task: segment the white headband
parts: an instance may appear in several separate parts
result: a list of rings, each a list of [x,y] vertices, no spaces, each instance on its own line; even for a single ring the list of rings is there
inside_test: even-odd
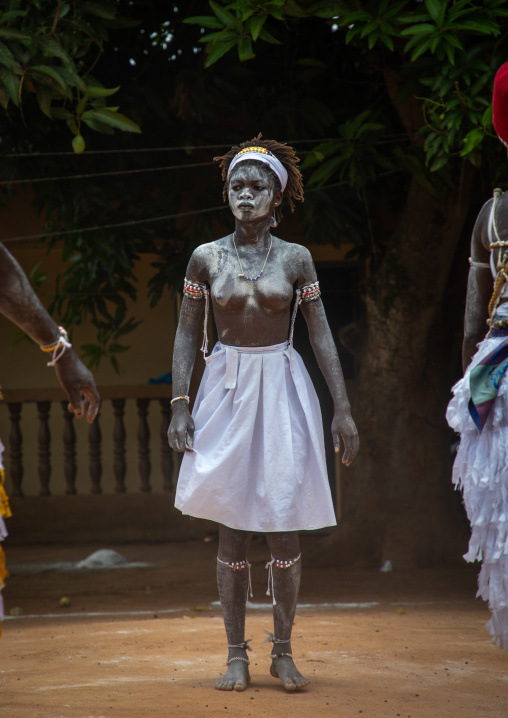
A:
[[[242,149],[233,159],[230,164],[227,175],[228,180],[233,168],[240,162],[249,159],[254,159],[265,163],[273,170],[279,179],[283,192],[287,184],[288,174],[282,163],[268,150],[266,148],[253,146]]]

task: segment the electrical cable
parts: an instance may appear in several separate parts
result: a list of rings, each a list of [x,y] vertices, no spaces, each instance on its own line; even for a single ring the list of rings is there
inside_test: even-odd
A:
[[[54,232],[46,232],[38,234],[28,235],[6,238],[0,238],[0,242],[5,244],[25,240],[34,240],[38,239],[84,233],[108,229],[115,229],[123,227],[131,227],[145,224],[203,214],[216,211],[221,211],[229,208],[229,204],[224,205],[168,215],[143,219],[76,229],[62,230]],[[349,185],[349,181],[342,181],[321,186],[307,188],[305,193],[335,188],[341,186]],[[400,169],[395,170],[391,170],[378,174],[377,178],[395,174],[405,170]]]
[[[187,152],[196,150],[230,148],[236,143],[228,144],[223,142],[222,144],[202,145],[191,145],[173,146],[153,148],[125,148],[102,150],[86,150],[81,156],[72,151],[48,152],[16,153],[0,154],[0,159],[21,158],[56,157],[63,156],[80,158],[84,156],[97,155],[124,154],[131,154],[151,152],[156,152],[181,151]],[[287,145],[292,145],[309,143],[342,142],[349,141],[344,138],[335,137],[337,138],[316,138],[288,141]],[[406,137],[406,135],[393,135],[375,144],[383,144],[397,141]]]
[[[208,162],[196,163],[150,168],[142,168],[130,170],[108,171],[99,173],[95,173],[76,175],[72,175],[23,179],[0,181],[0,186],[19,184],[31,184],[44,182],[79,179],[117,176],[127,174],[129,175],[150,172],[176,170],[184,168],[194,168],[214,165],[213,161]]]

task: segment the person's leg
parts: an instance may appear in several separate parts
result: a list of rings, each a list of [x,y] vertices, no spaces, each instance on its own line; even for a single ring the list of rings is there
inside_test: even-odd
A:
[[[274,630],[272,654],[272,662],[270,670],[272,676],[279,678],[283,686],[290,692],[302,688],[311,681],[300,674],[293,662],[291,644],[291,635],[300,584],[301,570],[301,562],[299,538],[297,531],[284,533],[267,533],[266,537],[271,553],[269,580],[269,587],[273,600]]]
[[[219,690],[229,690],[244,691],[250,681],[247,652],[245,641],[245,618],[249,584],[249,568],[246,557],[252,534],[248,532],[236,530],[220,525],[219,530],[219,547],[217,563],[217,578],[219,594],[223,612],[224,621],[229,648],[227,673],[217,682],[215,687]]]

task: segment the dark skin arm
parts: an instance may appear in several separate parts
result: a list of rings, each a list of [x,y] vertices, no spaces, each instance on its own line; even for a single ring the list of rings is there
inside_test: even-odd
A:
[[[59,337],[58,325],[50,316],[35,294],[25,274],[18,263],[0,242],[0,312],[25,332],[39,345],[47,346],[56,342]],[[57,377],[69,400],[69,410],[75,413],[77,417],[85,416],[89,424],[95,419],[100,405],[100,398],[92,375],[80,360],[72,348],[66,350],[55,366]],[[44,357],[52,357],[49,353]]]
[[[300,307],[308,328],[310,341],[319,366],[323,374],[334,403],[334,416],[331,429],[335,449],[338,453],[341,437],[344,444],[344,449],[342,461],[345,465],[350,465],[359,450],[359,438],[356,426],[352,417],[342,370],[335,343],[332,336],[321,299],[301,303]],[[298,286],[304,286],[315,282],[317,278],[313,262],[309,252],[302,249],[302,265],[301,276],[298,281]]]
[[[464,323],[464,335],[462,353],[463,371],[467,369],[477,348],[477,344],[483,339],[487,331],[488,305],[492,294],[493,284],[492,274],[489,268],[480,267],[472,265],[469,272],[468,279],[465,316]],[[482,209],[476,221],[471,240],[471,259],[475,262],[488,264],[490,257],[488,234],[488,224],[492,203],[492,199]]]
[[[310,341],[319,366],[324,376],[334,402],[334,416],[331,429],[336,452],[338,452],[341,438],[344,444],[344,451],[342,461],[345,465],[350,465],[359,450],[359,439],[357,429],[352,417],[342,370],[336,348],[325,314],[321,299],[300,305],[308,327]]]

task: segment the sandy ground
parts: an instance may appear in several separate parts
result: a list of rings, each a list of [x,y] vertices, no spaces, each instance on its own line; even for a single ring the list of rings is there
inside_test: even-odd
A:
[[[37,547],[7,547],[7,556],[12,575],[4,592],[6,613],[0,645],[0,717],[5,718],[208,718],[215,716],[315,718],[321,716],[376,718],[508,717],[508,654],[491,644],[484,625],[490,615],[482,602],[475,599],[476,567],[423,571],[385,573],[370,571],[304,568],[300,603],[295,620],[293,649],[297,665],[312,681],[306,691],[288,695],[268,672],[270,646],[263,645],[264,631],[272,628],[264,562],[269,554],[263,539],[254,542],[250,553],[256,605],[248,610],[246,637],[252,637],[251,685],[244,693],[214,691],[214,682],[225,667],[225,639],[220,611],[216,605],[215,562],[217,547],[215,540],[163,545]],[[103,548],[115,549],[129,561],[150,564],[114,569],[76,570],[72,564]],[[62,595],[71,599],[70,607],[59,606]],[[23,609],[20,616],[10,616],[11,609]]]

